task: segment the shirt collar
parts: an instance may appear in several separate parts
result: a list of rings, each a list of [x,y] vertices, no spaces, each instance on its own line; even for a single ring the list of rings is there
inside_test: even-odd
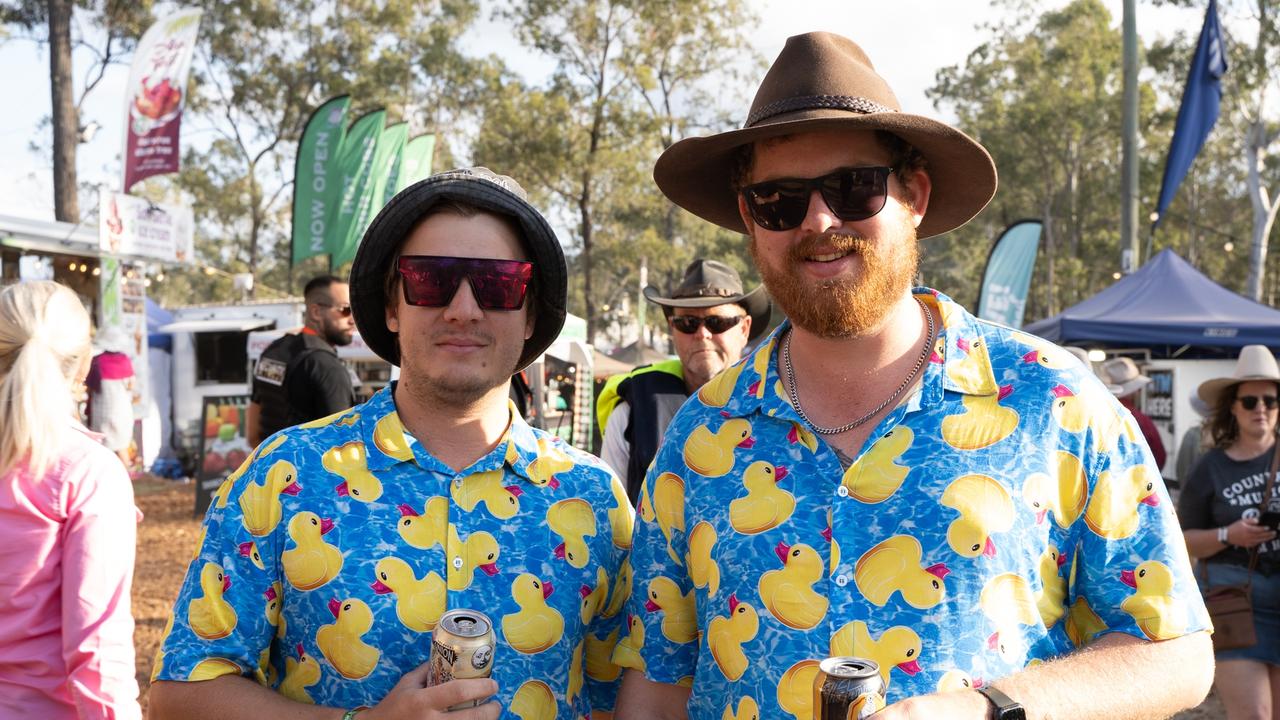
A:
[[[384,470],[404,462],[416,461],[420,466],[453,473],[438,460],[428,454],[413,436],[404,429],[395,407],[393,383],[377,393],[359,409],[360,436],[366,444],[368,466],[371,471]],[[492,451],[465,469],[468,474],[498,469],[506,465],[523,478],[529,479],[528,466],[538,455],[539,445],[536,434],[519,413],[513,403],[509,401],[508,405],[511,421],[503,437]]]
[[[986,335],[978,325],[979,321],[944,294],[932,289],[922,287],[912,290],[915,296],[937,310],[942,325],[937,329],[938,338],[923,371],[919,394],[919,407],[928,407],[940,401],[945,390],[971,395],[990,395],[999,393],[986,347]],[[742,417],[757,413],[773,417],[784,417],[798,423],[800,419],[789,401],[786,388],[777,370],[780,344],[791,327],[789,321],[784,321],[752,352],[714,378],[697,393],[704,404],[714,407],[727,395],[728,399],[721,407],[722,415]]]

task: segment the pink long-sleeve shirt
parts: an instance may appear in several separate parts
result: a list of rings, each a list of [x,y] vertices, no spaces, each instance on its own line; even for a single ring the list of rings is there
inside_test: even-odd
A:
[[[22,465],[0,477],[0,718],[83,719],[140,719],[135,671],[130,594],[135,554],[136,527],[141,515],[134,506],[132,484],[120,460],[77,423],[74,431],[66,433],[55,464],[42,476],[34,476]]]

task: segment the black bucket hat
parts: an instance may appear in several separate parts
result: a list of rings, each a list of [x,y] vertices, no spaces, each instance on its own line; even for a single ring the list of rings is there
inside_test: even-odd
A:
[[[668,297],[661,296],[654,286],[644,287],[643,294],[647,300],[662,307],[666,316],[670,317],[673,308],[704,308],[733,303],[741,305],[752,318],[749,341],[766,332],[771,313],[771,302],[762,285],[749,293],[744,291],[744,287],[737,270],[716,260],[696,259],[687,268],[680,284]]]
[[[481,167],[454,170],[429,177],[406,188],[391,199],[370,223],[354,258],[349,282],[353,315],[362,339],[378,355],[394,365],[400,364],[397,334],[387,328],[385,310],[388,304],[385,285],[387,271],[409,233],[434,205],[445,199],[458,201],[513,220],[522,231],[522,241],[534,266],[534,282],[528,297],[535,299],[533,333],[525,343],[517,370],[522,370],[543,353],[558,337],[566,318],[567,267],[560,243],[547,221],[526,199],[526,193],[514,179]]]

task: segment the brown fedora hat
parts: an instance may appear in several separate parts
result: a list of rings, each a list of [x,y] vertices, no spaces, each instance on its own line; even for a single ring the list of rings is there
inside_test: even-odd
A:
[[[920,238],[935,236],[964,225],[988,204],[997,189],[997,173],[991,157],[981,145],[955,128],[923,116],[902,113],[897,98],[859,46],[847,38],[832,33],[816,32],[790,37],[760,85],[743,128],[706,137],[687,138],[672,145],[657,160],[653,175],[658,186],[674,203],[712,223],[746,234],[731,179],[737,148],[766,138],[830,129],[885,130],[914,146],[927,160],[932,192],[926,214],[917,232]]]

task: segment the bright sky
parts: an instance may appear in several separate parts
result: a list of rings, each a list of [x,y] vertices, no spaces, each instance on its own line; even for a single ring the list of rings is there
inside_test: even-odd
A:
[[[906,112],[939,115],[924,95],[938,69],[959,63],[983,40],[975,26],[993,16],[989,0],[751,0],[761,19],[750,40],[762,57],[773,60],[789,35],[815,30],[839,32],[859,42],[894,89]],[[48,56],[44,49],[29,41],[9,41],[0,46],[0,68],[4,68],[3,88],[10,99],[0,121],[0,214],[43,219],[53,218],[51,163],[27,149],[38,134],[52,132],[39,127],[40,119],[50,113]],[[87,100],[81,123],[96,122],[103,126],[91,142],[80,146],[78,167],[80,181],[120,187],[120,156],[123,140],[123,94],[128,74],[127,66],[112,67]],[[1183,29],[1197,33],[1204,9],[1189,10],[1138,2],[1138,31],[1148,42]],[[487,22],[473,32],[477,45],[489,50],[511,44],[509,31]],[[512,64],[534,74],[549,72],[549,62],[518,50],[507,54]],[[184,124],[182,144],[207,142],[211,131]],[[77,96],[89,59],[78,53],[73,61],[77,76]],[[1123,0],[1104,0],[1119,26]],[[1046,8],[1062,6],[1065,0],[1040,0]]]

